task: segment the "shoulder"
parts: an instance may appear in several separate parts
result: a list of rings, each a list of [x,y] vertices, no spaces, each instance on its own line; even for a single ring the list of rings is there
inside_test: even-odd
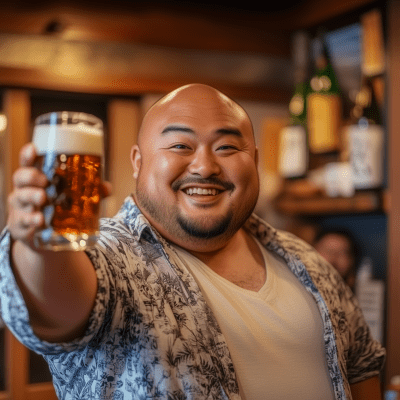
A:
[[[87,250],[86,252],[94,265],[96,269],[117,270],[125,269],[128,265],[132,265],[136,262],[140,260],[141,251],[140,250],[139,237],[131,232],[122,219],[114,218],[102,218],[100,222],[99,237],[95,246]]]

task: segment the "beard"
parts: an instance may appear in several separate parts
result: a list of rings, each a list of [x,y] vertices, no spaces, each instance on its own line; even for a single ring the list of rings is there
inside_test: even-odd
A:
[[[159,224],[173,237],[188,238],[186,237],[201,239],[211,239],[223,234],[229,230],[233,215],[232,211],[230,211],[225,215],[213,222],[206,216],[196,220],[182,214],[179,210],[177,206],[170,208],[170,212],[167,213],[163,206],[157,202],[152,200],[146,193],[140,190],[137,190],[135,195],[138,206],[147,212],[155,222]]]
[[[209,217],[205,207],[205,215],[200,218],[191,218],[190,215],[184,215],[180,210],[178,205],[166,208],[160,199],[150,194],[146,191],[138,178],[137,183],[137,189],[135,194],[136,202],[140,209],[145,211],[151,224],[153,221],[159,224],[168,234],[170,238],[178,238],[182,240],[209,240],[223,235],[232,236],[238,231],[250,216],[255,208],[256,203],[256,199],[244,208],[236,211],[229,209],[225,214],[218,217]],[[177,181],[171,186],[175,193],[183,182]],[[234,184],[223,183],[224,187],[234,190]]]
[[[231,224],[232,216],[231,210],[226,216],[215,222],[211,228],[204,228],[205,225],[209,225],[207,222],[207,217],[205,217],[200,221],[194,221],[184,217],[179,213],[177,216],[177,221],[180,226],[184,232],[193,237],[201,239],[210,239],[221,235],[227,231]]]

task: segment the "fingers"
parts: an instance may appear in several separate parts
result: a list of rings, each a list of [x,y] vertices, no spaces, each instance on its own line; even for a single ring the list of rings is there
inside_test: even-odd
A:
[[[13,176],[14,191],[8,196],[8,206],[9,210],[8,225],[12,238],[26,241],[31,239],[35,230],[43,225],[44,221],[44,217],[41,210],[47,201],[45,189],[48,184],[47,178],[39,169],[34,166],[37,156],[35,148],[31,142],[22,148],[20,152],[20,168],[16,170]]]
[[[17,213],[12,220],[13,221],[8,223],[9,230],[13,239],[28,243],[32,242],[34,234],[36,230],[44,225],[44,215],[40,212],[35,213]]]
[[[107,181],[103,181],[100,187],[100,194],[102,198],[104,198],[110,196],[112,192],[112,186],[110,182]]]
[[[29,143],[25,145],[24,145],[21,150],[19,155],[19,159],[20,165],[24,167],[27,166],[33,166],[34,163],[37,156],[35,147],[33,143]]]
[[[47,186],[48,182],[46,177],[40,170],[35,167],[30,166],[28,167],[22,167],[15,171],[13,175],[13,183],[15,188],[21,188],[30,186],[35,187],[41,187],[43,188]]]
[[[44,189],[34,188],[24,188],[15,190],[9,197],[9,211],[8,226],[12,237],[16,240],[29,241],[31,240],[36,229],[40,227],[44,224],[44,218],[43,214],[40,210],[46,202],[46,195]]]
[[[44,206],[46,202],[46,194],[44,188],[28,187],[23,188],[14,190],[14,192],[10,195],[9,200],[9,205],[13,208],[23,209],[26,210],[30,209],[31,210],[38,209]]]

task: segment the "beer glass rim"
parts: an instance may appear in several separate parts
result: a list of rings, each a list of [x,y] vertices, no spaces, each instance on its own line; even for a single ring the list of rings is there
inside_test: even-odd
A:
[[[89,126],[100,129],[104,128],[103,127],[103,123],[101,119],[93,115],[84,112],[70,111],[56,111],[52,112],[49,112],[38,116],[35,120],[35,125],[74,125],[81,124]]]

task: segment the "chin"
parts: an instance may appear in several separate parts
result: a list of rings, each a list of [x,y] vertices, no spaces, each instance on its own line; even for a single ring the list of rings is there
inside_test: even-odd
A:
[[[228,232],[229,232],[233,215],[229,214],[218,221],[214,222],[208,221],[195,221],[179,216],[177,220],[181,229],[185,232],[185,234],[192,238],[207,240],[216,238]]]

